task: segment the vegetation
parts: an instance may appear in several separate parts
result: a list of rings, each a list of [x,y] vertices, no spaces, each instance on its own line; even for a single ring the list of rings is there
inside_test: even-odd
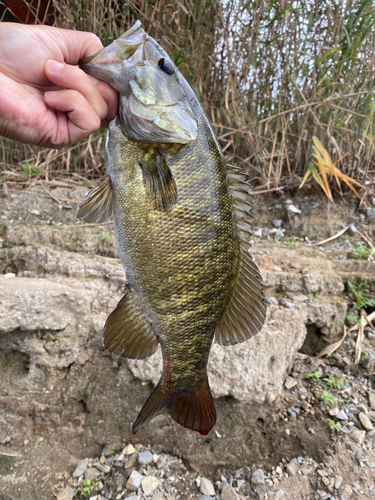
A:
[[[91,479],[84,479],[83,482],[82,486],[79,487],[75,489],[74,494],[74,498],[77,497],[85,497],[92,493],[98,486],[98,480],[94,479],[90,480]]]
[[[366,308],[375,306],[375,299],[370,298],[366,296],[369,292],[369,285],[365,282],[353,282],[348,281],[347,284],[349,289],[354,296],[356,305],[358,309]]]
[[[328,418],[328,419],[325,420],[325,425],[326,429],[329,429],[338,433],[343,433],[347,432],[340,422],[336,422],[333,420]]]
[[[324,378],[323,380],[326,384],[329,387],[335,389],[341,389],[343,385],[345,380],[343,376],[336,379],[330,376],[328,378]]]
[[[326,405],[327,408],[329,408],[336,403],[338,398],[333,395],[329,392],[328,391],[324,391],[320,398]]]
[[[319,380],[321,377],[321,375],[319,371],[317,370],[314,371],[309,373],[306,373],[305,372],[304,377],[308,379],[312,379]]]
[[[323,0],[317,3],[312,0],[291,1],[288,5],[274,0],[239,1],[183,0],[177,4],[171,0],[130,0],[126,2],[95,0],[51,0],[54,6],[54,24],[60,27],[96,32],[105,46],[123,33],[139,18],[147,31],[162,45],[191,84],[207,112],[229,163],[238,165],[250,174],[251,182],[261,189],[296,188],[304,179],[307,184],[319,174],[322,186],[330,193],[345,188],[338,183],[339,176],[348,186],[353,178],[373,191],[374,133],[373,126],[374,88],[373,28],[375,17],[374,2],[369,0]],[[104,131],[100,131],[72,147],[59,150],[47,150],[2,139],[0,153],[0,179],[10,184],[37,182],[60,178],[76,181],[98,178],[104,174]],[[28,171],[27,179],[23,173],[25,163],[39,170]],[[323,174],[321,165],[331,169]]]

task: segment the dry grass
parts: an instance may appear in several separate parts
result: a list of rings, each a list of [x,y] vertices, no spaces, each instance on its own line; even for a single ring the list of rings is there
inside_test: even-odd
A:
[[[259,190],[273,190],[282,186],[292,190],[299,186],[312,161],[312,136],[318,137],[334,162],[341,158],[340,171],[374,190],[374,159],[373,102],[375,43],[374,25],[375,11],[373,2],[365,0],[347,0],[343,2],[303,0],[299,1],[183,0],[131,1],[127,2],[96,0],[52,0],[57,13],[55,24],[61,27],[91,31],[99,35],[105,45],[121,34],[138,18],[142,21],[147,32],[161,43],[190,82],[207,112],[229,163],[238,165],[248,172]],[[41,168],[39,179],[83,176],[91,179],[103,174],[103,134],[98,132],[81,144],[58,152],[52,152],[2,141],[1,169],[22,175],[21,164],[27,162]],[[338,190],[334,179],[330,189]],[[17,179],[6,174],[10,181]]]

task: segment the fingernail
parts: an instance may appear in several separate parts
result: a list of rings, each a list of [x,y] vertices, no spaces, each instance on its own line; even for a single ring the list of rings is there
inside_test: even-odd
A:
[[[57,91],[49,91],[45,93],[45,95],[48,94],[48,97],[51,98],[55,98],[57,94]]]
[[[64,67],[64,64],[54,60],[49,60],[48,63],[48,69],[52,72],[57,72],[61,71]]]

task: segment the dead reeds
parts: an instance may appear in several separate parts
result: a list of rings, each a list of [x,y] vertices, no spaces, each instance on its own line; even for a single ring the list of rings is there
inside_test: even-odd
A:
[[[190,82],[207,112],[229,163],[237,165],[249,172],[253,183],[262,191],[298,187],[313,161],[313,137],[317,137],[334,162],[341,158],[340,171],[374,191],[374,161],[373,100],[375,43],[374,24],[375,15],[374,2],[366,0],[347,0],[343,2],[310,0],[292,1],[191,0],[121,1],[52,0],[55,10],[55,26],[91,31],[97,34],[105,45],[121,34],[137,19],[141,20],[149,34],[159,41]],[[0,178],[17,181],[15,174],[22,175],[22,164],[28,163],[39,168],[38,178],[49,179],[67,176],[94,178],[103,174],[103,134],[99,132],[80,144],[57,152],[47,151],[2,140],[0,155]],[[331,190],[337,189],[333,180]]]

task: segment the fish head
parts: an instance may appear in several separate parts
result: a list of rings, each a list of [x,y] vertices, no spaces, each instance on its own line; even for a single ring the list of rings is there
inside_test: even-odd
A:
[[[196,139],[197,133],[197,120],[192,109],[193,103],[187,97],[185,89],[187,84],[178,69],[166,53],[153,38],[149,37],[138,20],[125,34],[108,46],[92,56],[80,60],[80,67],[89,74],[111,85],[120,95],[120,104],[118,113],[121,129],[124,135],[135,140],[150,142],[175,143],[185,144]]]

